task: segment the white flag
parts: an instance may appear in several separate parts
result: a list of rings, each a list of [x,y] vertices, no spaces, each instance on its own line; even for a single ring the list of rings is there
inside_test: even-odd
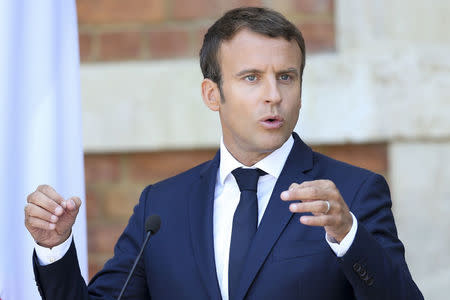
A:
[[[79,58],[76,10],[75,1],[47,0],[0,0],[0,299],[5,300],[25,300],[40,299],[34,279],[32,264],[32,256],[34,241],[24,225],[24,210],[27,195],[35,190],[39,184],[50,184],[65,198],[72,196],[78,196],[84,201],[73,230],[82,274],[87,280],[87,254],[85,198],[82,142],[81,131],[81,110],[79,84]]]

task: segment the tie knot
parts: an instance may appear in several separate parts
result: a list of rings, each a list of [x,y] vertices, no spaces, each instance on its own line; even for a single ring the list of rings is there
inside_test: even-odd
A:
[[[241,192],[245,190],[249,191],[253,191],[256,192],[257,188],[257,184],[259,177],[264,175],[267,174],[267,173],[260,169],[252,169],[240,168],[236,168],[236,169],[232,171],[232,173],[236,180],[238,185]]]

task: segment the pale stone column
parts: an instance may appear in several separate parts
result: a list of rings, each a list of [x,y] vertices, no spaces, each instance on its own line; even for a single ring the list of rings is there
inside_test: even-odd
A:
[[[390,178],[394,203],[393,211],[398,225],[399,236],[406,245],[406,256],[411,271],[422,290],[426,299],[445,299],[448,295],[447,289],[450,276],[450,256],[449,252],[450,244],[450,142],[443,143],[423,142],[396,142],[391,144],[389,151],[390,163]]]

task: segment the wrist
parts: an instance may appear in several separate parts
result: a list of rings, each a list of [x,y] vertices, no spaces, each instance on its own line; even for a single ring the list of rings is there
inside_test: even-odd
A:
[[[51,264],[59,260],[66,254],[72,243],[73,237],[72,233],[67,240],[66,240],[62,243],[51,248],[44,247],[37,244],[35,246],[35,251],[36,255],[39,265],[44,266]]]
[[[64,234],[59,236],[57,240],[56,239],[52,239],[45,241],[35,241],[38,245],[45,248],[52,249],[52,248],[60,245],[67,241],[71,235],[71,230],[68,231],[68,232]]]
[[[348,234],[352,228],[353,224],[353,219],[350,213],[349,216],[349,222],[346,222],[339,231],[329,232],[327,232],[328,236],[332,239],[337,243],[340,244],[342,241]]]

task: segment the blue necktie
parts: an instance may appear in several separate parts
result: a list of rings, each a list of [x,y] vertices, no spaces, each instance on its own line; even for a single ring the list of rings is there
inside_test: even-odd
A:
[[[259,169],[249,169],[237,168],[231,172],[236,180],[240,190],[240,200],[237,208],[234,214],[230,248],[229,263],[229,299],[234,299],[238,288],[243,267],[246,259],[247,253],[257,229],[258,216],[257,187],[259,177],[267,173]]]

